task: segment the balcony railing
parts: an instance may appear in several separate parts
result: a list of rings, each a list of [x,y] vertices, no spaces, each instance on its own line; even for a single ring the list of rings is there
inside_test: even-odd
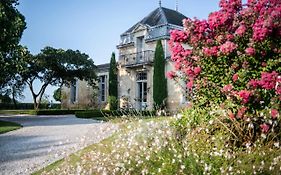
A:
[[[151,64],[153,62],[154,56],[154,51],[150,50],[146,50],[148,51],[145,51],[129,54],[120,55],[120,57],[119,59],[122,66],[129,67],[135,67],[141,65],[147,64]]]

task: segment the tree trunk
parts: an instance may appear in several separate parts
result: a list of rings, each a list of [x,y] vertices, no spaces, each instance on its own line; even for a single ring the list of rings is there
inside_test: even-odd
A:
[[[46,81],[42,86],[40,90],[37,94],[35,93],[33,87],[33,83],[34,79],[31,80],[26,83],[29,85],[30,90],[32,94],[34,105],[34,109],[37,110],[38,110],[41,102],[42,97],[46,89],[49,84],[50,83],[46,83]],[[38,102],[37,100],[38,97]]]
[[[12,93],[12,98],[15,110],[16,108],[17,110],[17,104],[14,93]]]

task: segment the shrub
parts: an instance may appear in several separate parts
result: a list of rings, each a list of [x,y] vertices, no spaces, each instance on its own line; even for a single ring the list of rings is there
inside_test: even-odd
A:
[[[49,110],[34,110],[34,114],[37,115],[64,115],[71,114],[75,114],[75,112],[79,111],[83,111],[85,110],[80,110],[74,109],[76,110],[62,109],[51,109]]]
[[[234,133],[251,124],[252,134],[259,137],[252,137],[251,143],[255,142],[260,136],[264,136],[277,135],[281,134],[279,128],[280,124],[281,88],[281,49],[281,12],[281,1],[271,0],[248,1],[248,3],[242,6],[242,0],[220,0],[220,10],[210,14],[207,20],[191,19],[184,20],[184,31],[172,31],[170,45],[172,53],[172,58],[176,72],[171,72],[167,74],[170,78],[185,81],[187,89],[191,92],[193,105],[201,107],[220,106],[229,119],[232,125],[229,129]],[[276,139],[280,137],[271,137]],[[187,43],[191,47],[186,46]]]
[[[75,116],[79,118],[103,118],[105,114],[109,114],[112,112],[109,110],[99,110],[97,109],[95,110],[79,111],[75,112]]]
[[[17,104],[17,108],[15,108],[15,105],[10,103],[0,103],[0,109],[6,110],[11,109],[34,109],[34,107],[33,103],[19,103]],[[39,108],[42,109],[59,109],[61,108],[61,104],[57,103],[52,104],[50,108],[49,104],[40,104]]]

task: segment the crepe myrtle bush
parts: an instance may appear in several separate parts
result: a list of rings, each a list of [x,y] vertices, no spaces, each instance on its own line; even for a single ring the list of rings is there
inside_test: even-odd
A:
[[[216,105],[221,107],[226,113],[227,120],[233,120],[241,122],[247,122],[254,130],[256,134],[267,135],[272,132],[275,133],[280,126],[281,86],[281,0],[249,0],[244,4],[239,0],[221,0],[219,3],[219,10],[211,13],[207,20],[191,19],[183,19],[184,31],[175,30],[171,31],[171,38],[169,44],[172,54],[171,60],[174,62],[174,70],[167,73],[167,77],[178,81],[184,81],[187,89],[192,90],[192,99],[193,105],[197,105],[201,107]]]

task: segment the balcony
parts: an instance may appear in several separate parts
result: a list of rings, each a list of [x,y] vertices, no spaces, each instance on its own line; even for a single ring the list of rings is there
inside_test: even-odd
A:
[[[119,61],[120,59],[121,66],[123,66],[127,68],[131,68],[138,67],[144,65],[151,65],[153,63],[154,55],[154,51],[150,50],[146,50],[148,51],[145,51],[129,54],[120,55]]]

